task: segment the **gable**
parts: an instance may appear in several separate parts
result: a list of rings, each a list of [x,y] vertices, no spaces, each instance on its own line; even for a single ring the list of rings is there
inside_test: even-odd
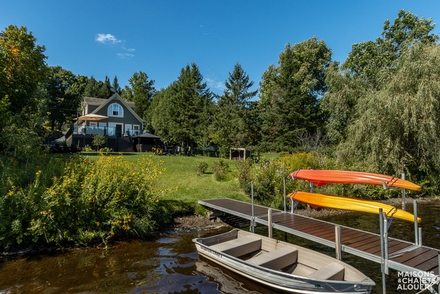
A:
[[[136,120],[141,123],[146,122],[134,112],[135,104],[134,102],[128,102],[121,98],[118,94],[113,94],[109,99],[105,99],[92,97],[84,97],[83,108],[85,114],[89,114],[93,113],[126,120]],[[118,114],[118,104],[121,108],[122,114]],[[112,109],[109,116],[109,106]]]

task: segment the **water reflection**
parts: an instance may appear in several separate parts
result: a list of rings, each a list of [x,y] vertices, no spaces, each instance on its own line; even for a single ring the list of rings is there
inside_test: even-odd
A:
[[[0,257],[0,294],[45,293],[190,293],[272,293],[268,290],[198,257],[192,239],[222,232],[229,228],[223,228],[211,231],[171,234],[164,234],[148,241],[135,241],[118,243],[108,250],[90,249],[81,249],[35,256]],[[419,214],[423,219],[423,245],[438,248],[440,232],[440,201],[427,205],[419,205]],[[356,214],[342,214],[327,220],[378,233],[378,217],[374,215]],[[348,254],[343,254],[343,260],[355,266],[376,281],[375,293],[382,293],[380,265]],[[390,227],[390,236],[410,241],[414,241],[414,224],[395,220]],[[280,232],[275,232],[278,239],[284,239],[334,256],[334,249],[311,242]],[[392,271],[387,278],[387,288],[389,293],[393,293],[392,289],[396,289],[397,273]],[[267,228],[259,226],[256,231],[261,234],[267,234]]]

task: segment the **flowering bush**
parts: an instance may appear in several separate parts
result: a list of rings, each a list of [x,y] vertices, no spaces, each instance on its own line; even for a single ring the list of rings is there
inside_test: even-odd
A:
[[[151,156],[144,156],[136,163],[125,160],[122,155],[118,156],[101,156],[95,161],[82,157],[75,157],[66,165],[63,176],[54,179],[52,186],[43,189],[40,185],[40,179],[45,172],[38,171],[34,183],[25,190],[12,187],[0,201],[0,211],[2,218],[0,225],[0,247],[6,248],[22,243],[38,243],[45,242],[60,246],[68,244],[79,245],[85,245],[94,244],[98,242],[106,245],[109,240],[113,238],[132,236],[145,237],[152,233],[156,226],[168,220],[169,214],[164,212],[160,202],[161,195],[167,191],[155,185],[155,179],[165,171],[161,166],[161,162],[153,161]]]

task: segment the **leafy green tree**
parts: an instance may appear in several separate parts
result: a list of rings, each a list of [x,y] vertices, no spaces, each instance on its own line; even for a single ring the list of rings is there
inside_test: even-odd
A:
[[[96,151],[98,151],[100,146],[101,146],[106,143],[106,137],[102,134],[97,134],[93,136],[93,140],[92,144],[96,147]]]
[[[330,114],[327,126],[328,137],[335,143],[343,141],[347,135],[347,127],[358,119],[355,109],[358,101],[373,91],[379,90],[382,86],[387,84],[392,75],[394,63],[404,51],[413,46],[415,42],[423,44],[434,44],[439,37],[430,33],[434,27],[431,19],[419,18],[408,11],[401,10],[392,25],[389,20],[385,21],[382,34],[374,41],[368,41],[354,45],[346,61],[340,66],[333,65],[327,70],[326,77],[328,92],[323,98],[322,103],[323,108]],[[388,70],[388,77],[381,74],[384,70]]]
[[[252,82],[239,63],[234,66],[233,72],[229,74],[228,80],[225,83],[226,89],[218,102],[216,111],[214,117],[213,127],[214,131],[211,136],[217,145],[228,148],[233,147],[245,147],[252,144],[251,135],[251,124],[252,119],[250,110],[251,100],[256,95],[258,91],[249,91],[254,83]]]
[[[0,62],[2,67],[0,71],[0,146],[3,158],[10,158],[26,172],[30,161],[37,158],[37,154],[41,151],[42,138],[45,134],[42,126],[46,116],[42,111],[42,101],[44,96],[39,87],[40,83],[44,81],[47,68],[45,63],[44,46],[36,45],[36,39],[31,32],[28,32],[26,27],[17,27],[10,24],[0,35]]]
[[[440,46],[418,43],[407,50],[403,51],[401,57],[395,61],[391,67],[383,70],[379,75],[389,80],[379,91],[367,93],[355,106],[356,118],[348,127],[347,138],[339,147],[339,156],[353,158],[358,161],[362,162],[372,170],[389,174],[399,174],[404,172],[410,175],[438,175],[440,171],[440,67],[438,61],[440,57]]]
[[[275,150],[289,150],[299,145],[298,136],[303,132],[314,133],[323,125],[325,117],[320,108],[319,98],[326,92],[326,86],[324,77],[325,69],[330,65],[331,51],[323,41],[319,41],[315,37],[292,46],[288,43],[279,57],[279,67],[270,66],[263,76],[262,86],[261,90],[262,96],[260,106],[265,108],[261,111],[262,127],[262,141],[266,143],[265,148]]]
[[[178,144],[182,147],[207,146],[209,143],[209,128],[212,105],[212,94],[203,81],[203,77],[200,72],[196,64],[193,63],[182,69],[177,81],[173,82],[166,90],[162,91],[155,97],[152,110],[154,113],[152,116],[152,123],[157,133],[166,142],[170,144]]]
[[[170,119],[171,115],[170,111],[169,106],[172,102],[172,97],[175,92],[174,86],[175,82],[169,86],[165,89],[161,89],[153,98],[150,106],[150,110],[151,114],[150,116],[151,124],[152,128],[158,136],[160,136],[162,141],[173,144],[172,138],[169,134],[170,126]]]
[[[65,122],[71,122],[74,117],[75,119],[81,100],[81,94],[75,86],[77,82],[77,78],[73,73],[58,66],[53,67],[49,67],[49,73],[45,88],[47,92],[47,105],[46,105],[48,116],[51,126],[52,132],[57,125],[59,130]]]
[[[44,55],[45,47],[36,44],[36,39],[31,32],[28,32],[26,27],[19,27],[10,24],[0,35],[0,57],[2,65],[2,69],[0,72],[0,99],[4,101],[8,106],[9,110],[14,114],[19,113],[25,108],[32,109],[38,103],[36,97],[34,96],[39,84],[45,77],[46,66],[45,62],[46,56]]]
[[[135,110],[138,115],[147,121],[146,128],[149,129],[151,125],[151,119],[148,110],[152,99],[156,92],[154,85],[155,81],[149,79],[148,75],[144,72],[140,71],[141,72],[136,73],[129,79],[129,83],[131,87],[126,86],[122,97],[127,100],[135,103]]]
[[[88,82],[84,90],[84,97],[94,97],[103,98],[105,97],[100,97],[100,92],[103,85],[103,82],[101,81],[97,81],[92,75],[88,80]]]

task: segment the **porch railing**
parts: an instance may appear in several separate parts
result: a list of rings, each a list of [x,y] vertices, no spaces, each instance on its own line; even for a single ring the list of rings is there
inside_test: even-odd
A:
[[[73,134],[78,135],[91,135],[102,134],[109,137],[114,136],[116,136],[116,128],[114,127],[102,127],[90,126],[84,127],[86,126],[76,126],[76,124],[73,128]],[[141,132],[134,130],[127,130],[125,131],[120,135],[124,135],[135,136],[137,135]]]

